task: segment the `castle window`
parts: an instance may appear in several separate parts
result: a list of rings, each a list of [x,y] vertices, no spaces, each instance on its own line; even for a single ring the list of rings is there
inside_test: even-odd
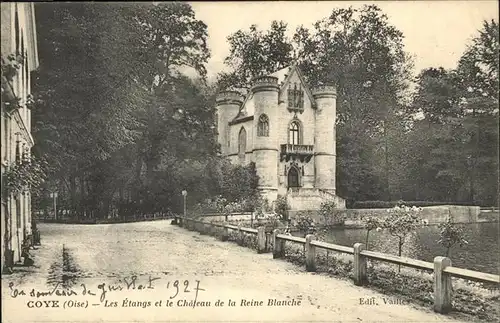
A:
[[[20,141],[17,137],[15,148],[15,157],[16,163],[20,164],[21,162],[21,152]],[[18,138],[20,136],[16,134]]]
[[[293,110],[303,110],[304,108],[304,92],[301,88],[300,83],[298,87],[296,83],[295,83],[293,87],[290,84],[288,91],[288,109]]]
[[[15,29],[15,38],[16,54],[20,54],[20,30],[18,14],[17,10],[17,6],[16,4],[15,17],[14,27]]]
[[[298,122],[297,121],[293,121],[290,125],[289,130],[289,144],[295,145],[299,145],[300,143],[300,126]]]
[[[246,134],[246,130],[242,127],[239,133],[238,142],[238,155],[241,162],[243,162],[245,158],[246,146],[246,142],[247,138]]]
[[[257,135],[259,136],[268,137],[269,135],[269,119],[266,114],[262,114],[259,118],[257,130]]]

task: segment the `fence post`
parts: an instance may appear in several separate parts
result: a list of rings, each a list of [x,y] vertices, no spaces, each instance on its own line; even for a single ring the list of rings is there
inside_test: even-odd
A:
[[[280,234],[280,230],[279,229],[275,229],[274,231],[273,229],[273,259],[282,258],[284,255],[284,250],[285,240],[279,239],[277,237],[278,234]]]
[[[257,241],[257,248],[258,253],[264,253],[266,250],[266,237],[265,228],[264,226],[260,226],[259,228],[258,226]]]
[[[242,225],[238,224],[237,237],[237,244],[241,246],[243,245],[243,234],[241,230],[241,226]]]
[[[443,270],[447,267],[452,266],[450,258],[438,256],[434,258],[434,311],[436,312],[445,314],[451,311],[451,294],[452,290],[451,275],[444,273]]]
[[[205,221],[202,220],[201,222],[200,229],[200,235],[205,235],[207,232],[207,223],[206,225]]]
[[[360,286],[364,284],[367,280],[367,265],[366,258],[361,255],[361,251],[363,251],[365,247],[366,246],[362,243],[355,243],[354,246],[354,261],[353,265],[354,277],[354,284]]]
[[[208,223],[209,227],[208,228],[208,235],[213,236],[215,235],[216,228],[213,223],[209,222]]]
[[[306,265],[306,269],[308,272],[312,272],[316,271],[316,267],[315,260],[316,253],[315,250],[316,250],[315,246],[311,245],[311,242],[315,239],[314,235],[310,234],[307,234],[305,238],[306,242],[305,243],[305,249]]]
[[[229,228],[224,225],[221,238],[222,241],[227,241],[229,238]]]

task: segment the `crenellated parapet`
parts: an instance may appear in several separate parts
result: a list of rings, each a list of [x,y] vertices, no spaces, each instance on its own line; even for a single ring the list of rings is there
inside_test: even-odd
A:
[[[319,85],[321,86],[317,86],[312,89],[312,94],[315,99],[322,98],[333,98],[337,97],[337,91],[336,86],[332,85]]]
[[[244,101],[244,97],[238,91],[230,90],[225,90],[227,91],[222,91],[217,94],[216,99],[216,104],[217,106],[222,105],[227,105],[232,104],[240,106],[243,102]]]
[[[254,78],[252,81],[252,87],[251,91],[254,93],[262,91],[279,91],[279,89],[278,78],[273,76],[261,76]]]

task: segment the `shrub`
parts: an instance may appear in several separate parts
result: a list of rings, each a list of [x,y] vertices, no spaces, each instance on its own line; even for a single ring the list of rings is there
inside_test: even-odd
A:
[[[418,207],[428,206],[449,205],[463,205],[463,203],[452,202],[430,201],[404,201],[398,200],[400,201],[356,201],[352,204],[352,208],[356,209],[379,208],[392,208],[396,206],[401,206],[402,204],[406,205],[410,205]]]
[[[404,243],[407,236],[415,232],[417,227],[421,222],[417,214],[421,210],[414,206],[412,208],[405,206],[401,207],[397,206],[392,209],[388,209],[389,216],[385,218],[383,223],[383,227],[387,229],[391,235],[398,238],[398,256],[401,256],[402,247]]]
[[[438,227],[440,230],[440,238],[437,242],[442,245],[446,248],[446,257],[449,257],[451,247],[458,244],[461,247],[469,243],[465,240],[465,236],[463,228],[456,225],[451,222],[450,218],[448,218],[447,222],[441,223]]]
[[[383,228],[383,223],[378,219],[375,217],[367,217],[363,219],[365,223],[365,229],[367,230],[366,234],[366,238],[365,245],[366,249],[368,249],[369,243],[369,233],[373,230],[381,230],[382,226]]]
[[[343,225],[345,221],[346,217],[344,212],[338,209],[335,201],[331,200],[330,201],[326,201],[321,204],[319,212],[319,215],[323,218],[325,226],[330,226]]]
[[[304,235],[316,233],[316,229],[314,221],[311,216],[307,215],[300,215],[296,218],[295,222],[296,221],[295,225],[297,229],[304,233]]]
[[[278,195],[278,196],[275,202],[275,213],[283,220],[288,220],[288,209],[290,208],[287,200],[286,196]]]

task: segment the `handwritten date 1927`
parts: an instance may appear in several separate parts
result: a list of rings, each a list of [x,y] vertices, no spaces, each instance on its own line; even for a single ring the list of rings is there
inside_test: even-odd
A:
[[[118,292],[126,290],[136,290],[141,291],[155,289],[155,283],[161,278],[149,276],[147,280],[140,280],[135,274],[134,276],[119,279],[117,283],[101,283],[97,285],[97,290],[87,287],[85,283],[80,284],[80,288],[63,288],[58,284],[50,290],[42,291],[33,289],[29,292],[29,296],[37,298],[48,296],[71,296],[75,295],[90,296],[99,296],[100,302],[104,302],[108,293]],[[200,288],[200,281],[195,279],[195,287],[190,289],[190,282],[187,280],[176,280],[167,282],[164,286],[168,289],[173,289],[170,299],[174,299],[181,293],[188,293],[194,290],[197,298],[199,291],[204,291],[204,289]],[[13,283],[9,283],[10,295],[13,299],[19,296],[28,295],[25,291],[21,289],[15,288]]]

